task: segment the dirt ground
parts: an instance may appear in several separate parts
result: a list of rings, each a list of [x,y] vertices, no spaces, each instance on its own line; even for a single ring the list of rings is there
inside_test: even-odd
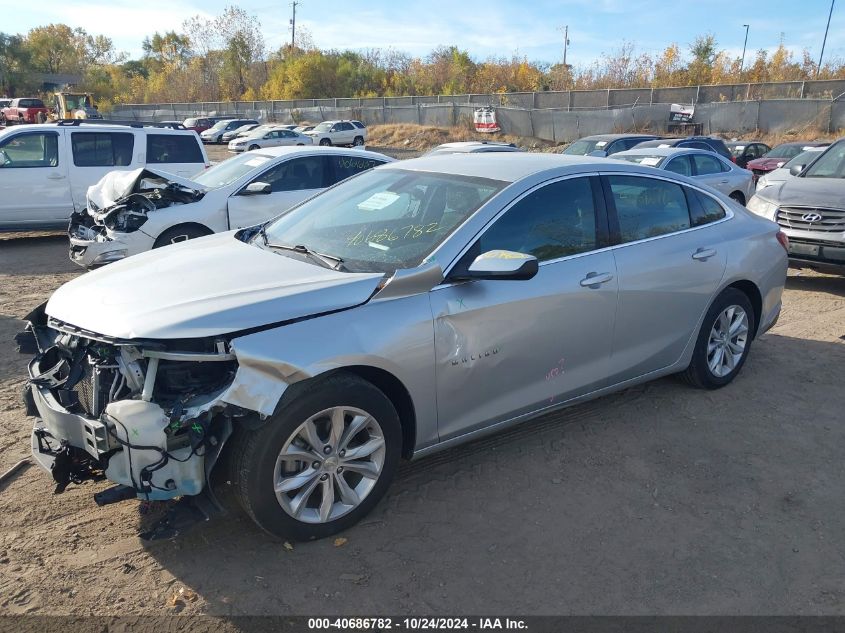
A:
[[[843,411],[845,407],[845,278],[791,270],[780,324],[756,342],[742,374],[729,387],[715,392],[693,390],[670,377],[524,424],[515,430],[403,466],[388,494],[369,517],[343,535],[348,541],[338,546],[332,539],[289,547],[264,535],[241,515],[224,516],[173,539],[145,545],[136,534],[149,523],[148,509],[134,500],[97,509],[91,497],[108,483],[71,485],[64,494],[54,496],[51,476],[30,465],[0,487],[0,610],[9,614],[349,614],[845,614],[845,479]],[[19,319],[80,271],[67,260],[65,237],[10,235],[0,240],[0,473],[29,454],[30,423],[20,402],[27,359],[14,352],[12,336],[24,326]]]

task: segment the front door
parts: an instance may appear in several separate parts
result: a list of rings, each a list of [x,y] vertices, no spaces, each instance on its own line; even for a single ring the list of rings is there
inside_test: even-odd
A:
[[[460,272],[480,253],[500,249],[536,255],[540,262],[539,273],[531,280],[513,281],[480,280],[446,283],[430,293],[434,319],[439,434],[442,441],[523,414],[546,408],[606,385],[617,296],[617,284],[612,253],[604,248],[606,237],[604,207],[594,204],[594,185],[590,177],[576,177],[545,184],[520,199],[488,227],[454,269]]]
[[[36,131],[7,135],[0,143],[0,223],[0,228],[9,229],[28,227],[66,225],[73,207],[69,180],[67,176],[68,166],[64,164],[63,137],[53,131]]]
[[[271,185],[271,194],[247,194],[244,187],[230,197],[228,202],[229,228],[243,228],[265,222],[324,189],[328,184],[330,172],[329,156],[302,156],[286,160],[277,164],[250,180],[250,182],[264,182]]]

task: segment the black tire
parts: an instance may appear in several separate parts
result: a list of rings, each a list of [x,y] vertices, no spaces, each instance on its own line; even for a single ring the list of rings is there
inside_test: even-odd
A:
[[[690,366],[680,375],[684,380],[695,387],[710,389],[718,389],[728,384],[737,376],[745,362],[749,353],[756,328],[756,321],[754,311],[750,301],[745,293],[735,288],[727,288],[714,300],[703,321],[696,342]],[[712,371],[708,362],[708,350],[711,332],[721,314],[731,306],[737,306],[743,309],[748,319],[747,325],[748,329],[743,352],[740,358],[730,372],[722,376],[718,376]]]
[[[260,146],[256,144],[255,144],[248,146],[248,150],[251,151],[255,150],[260,149]]]
[[[331,140],[327,138],[324,138],[319,141],[319,145],[322,146],[331,146],[332,144]]]
[[[736,192],[731,193],[729,197],[734,200],[740,204],[744,206],[746,202],[745,196],[739,191],[734,191]]]
[[[364,140],[362,136],[356,136],[353,141],[353,146],[363,146],[364,144]]]
[[[352,374],[337,372],[323,378],[314,379],[296,390],[296,395],[284,398],[276,412],[263,426],[253,431],[239,429],[233,439],[230,458],[233,491],[243,509],[263,530],[279,538],[302,541],[328,537],[353,525],[371,511],[385,493],[394,475],[400,459],[402,436],[400,420],[392,403],[383,392],[370,383]],[[276,496],[273,485],[277,458],[289,439],[308,418],[330,407],[357,407],[370,414],[381,428],[385,448],[383,464],[377,480],[364,499],[351,510],[335,519],[321,523],[308,523],[295,518],[284,509]]]
[[[154,249],[166,246],[172,244],[213,234],[211,230],[206,227],[195,224],[183,224],[171,228],[163,232],[156,240],[153,246]]]

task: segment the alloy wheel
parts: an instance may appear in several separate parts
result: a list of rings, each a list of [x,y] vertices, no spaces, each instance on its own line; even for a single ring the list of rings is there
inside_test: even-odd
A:
[[[733,371],[742,358],[748,341],[749,325],[748,315],[743,308],[737,305],[731,305],[724,309],[715,320],[710,333],[707,350],[707,361],[710,372],[718,378],[723,378]]]
[[[356,508],[369,494],[380,477],[385,461],[385,440],[381,427],[375,418],[365,411],[354,407],[336,406],[316,413],[299,426],[285,443],[276,460],[273,476],[273,484],[277,500],[286,513],[295,519],[307,523],[325,523],[335,520]]]

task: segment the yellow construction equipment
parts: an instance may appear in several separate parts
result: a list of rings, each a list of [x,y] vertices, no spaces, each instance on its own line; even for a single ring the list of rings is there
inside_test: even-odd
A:
[[[101,119],[104,117],[98,112],[92,93],[55,92],[50,119],[51,120],[80,119]]]

